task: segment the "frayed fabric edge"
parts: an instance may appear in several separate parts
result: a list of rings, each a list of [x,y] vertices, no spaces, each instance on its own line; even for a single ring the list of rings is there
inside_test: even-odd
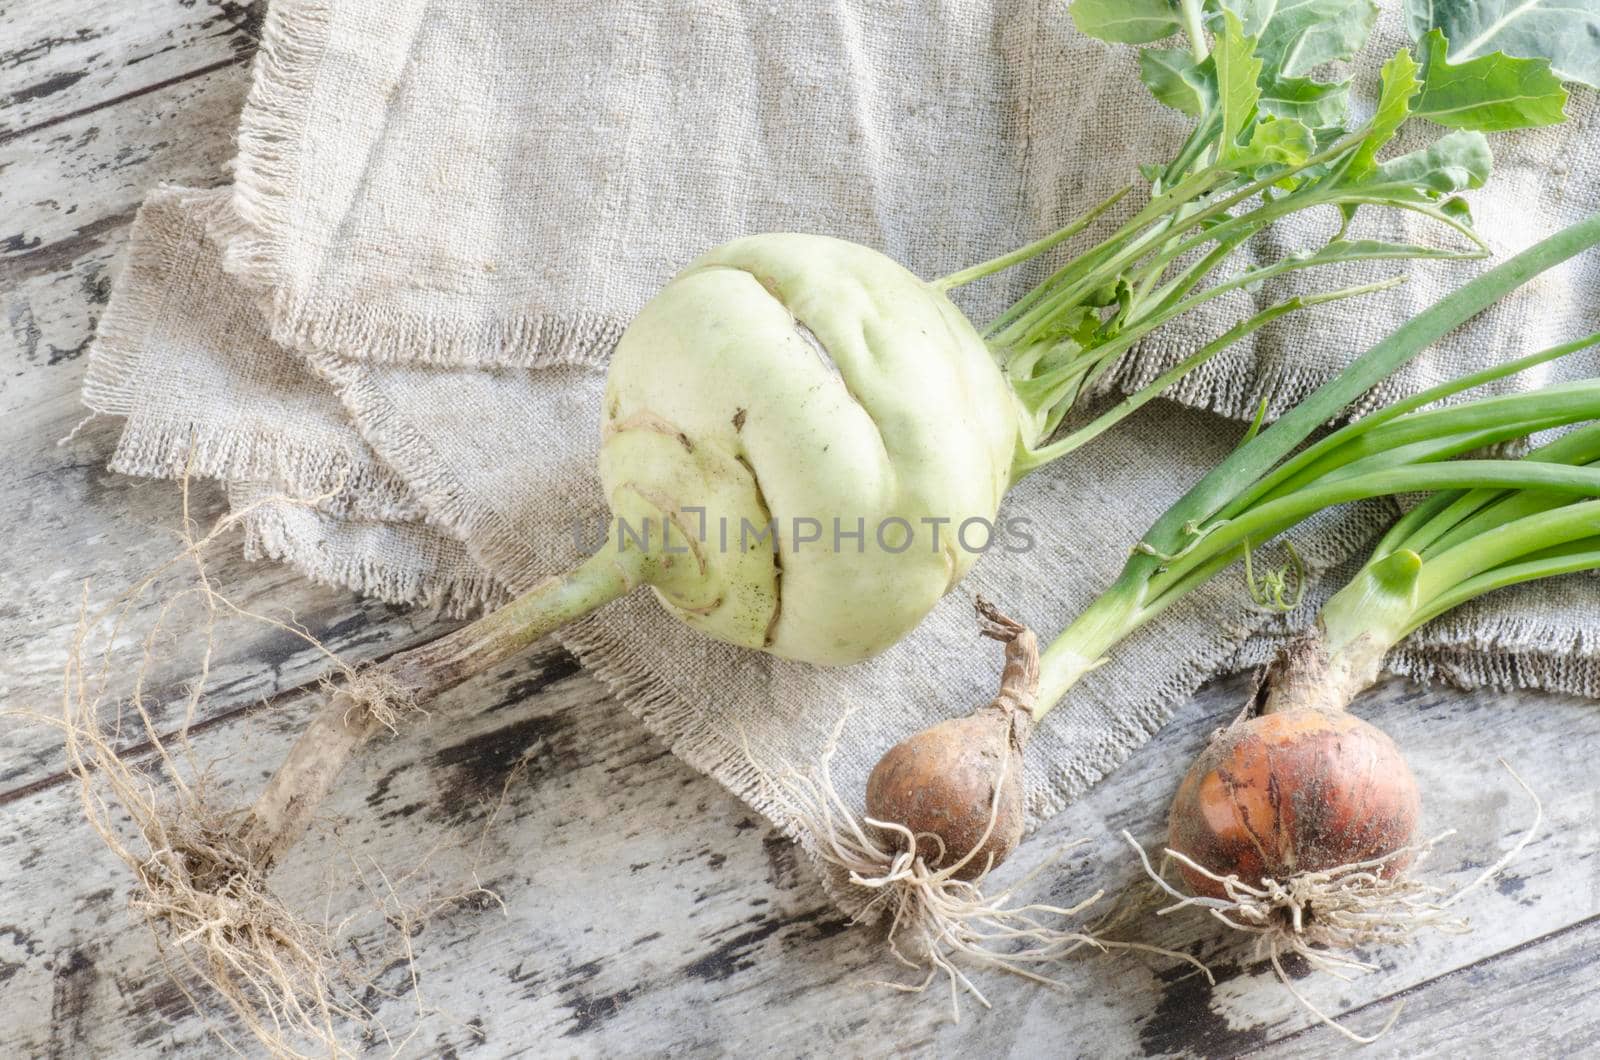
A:
[[[301,289],[302,273],[290,266],[289,238],[301,164],[299,137],[309,119],[316,73],[327,48],[336,12],[330,0],[276,0],[268,8],[253,69],[252,84],[241,115],[231,201],[207,214],[208,231],[223,251],[223,270],[262,294],[262,307],[273,340],[292,349],[329,351],[374,362],[470,368],[604,366],[626,326],[622,321],[595,312],[526,314],[481,317],[399,312],[392,307],[378,308],[354,296],[341,298]]]
[[[113,281],[107,306],[97,323],[80,392],[82,403],[95,414],[121,417],[131,415],[134,405],[130,388],[149,348],[147,338],[167,306],[167,285],[139,282],[139,277],[173,259],[180,249],[181,239],[166,226],[152,224],[150,217],[173,204],[197,193],[192,189],[161,185],[150,191],[135,213],[125,257]]]
[[[495,572],[540,570],[540,565],[524,535],[500,515],[468,500],[465,491],[417,428],[399,413],[372,381],[363,362],[315,352],[306,354],[308,363],[331,384],[364,439],[407,482],[427,514],[426,522],[466,544],[479,565]],[[513,593],[528,589],[544,575],[530,575],[527,584],[508,584]]]
[[[1190,371],[1160,396],[1193,409],[1245,421],[1253,420],[1265,401],[1268,421],[1275,420],[1299,404],[1332,378],[1334,373],[1282,366],[1263,373],[1249,348],[1227,350]],[[1215,337],[1187,328],[1180,322],[1171,325],[1159,336],[1140,343],[1117,363],[1096,392],[1111,395],[1134,393],[1153,382],[1162,373]],[[1410,395],[1418,389],[1446,381],[1447,377],[1406,382],[1398,376],[1388,377],[1336,415],[1334,422],[1353,420]]]
[[[1265,400],[1270,420],[1299,402],[1325,380],[1303,370],[1282,373],[1270,378],[1260,377],[1248,357],[1241,358],[1236,351],[1226,351],[1194,368],[1161,394],[1164,399],[1234,419],[1251,420]],[[1133,393],[1154,381],[1161,373],[1208,341],[1197,334],[1191,334],[1178,322],[1159,336],[1141,342],[1118,361],[1096,392],[1110,394]]]
[[[127,421],[107,467],[115,473],[148,478],[178,479],[186,475],[225,481],[268,480],[289,497],[326,497],[319,507],[329,515],[412,519],[420,512],[408,486],[392,471],[367,459],[295,443],[278,436],[245,429],[203,427],[192,422],[154,421],[133,414]]]
[[[1504,692],[1529,689],[1588,698],[1600,698],[1600,657],[1593,645],[1563,653],[1558,650],[1525,650],[1464,643],[1458,647],[1403,647],[1389,655],[1389,672],[1427,684],[1439,682],[1463,689],[1492,689]],[[1573,636],[1571,629],[1545,629],[1552,638]]]
[[[509,596],[503,585],[486,571],[468,576],[396,568],[370,556],[336,559],[294,530],[282,512],[269,505],[258,505],[245,521],[244,557],[249,561],[266,560],[287,563],[315,584],[352,591],[391,604],[432,607],[450,619],[464,619],[501,605]]]
[[[255,287],[283,289],[294,281],[286,266],[287,250],[282,237],[289,228],[300,159],[292,147],[310,112],[315,70],[327,46],[334,15],[332,0],[277,0],[268,6],[252,68],[252,81],[241,115],[233,167],[234,183],[231,212],[215,215],[213,231],[224,251],[224,270]]]

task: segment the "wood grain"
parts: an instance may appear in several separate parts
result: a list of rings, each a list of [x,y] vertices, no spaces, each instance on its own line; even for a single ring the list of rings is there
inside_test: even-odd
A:
[[[455,905],[414,937],[425,1020],[404,1055],[474,1056],[722,1053],[1130,1056],[1329,1055],[1347,1046],[1298,1007],[1261,963],[1199,914],[1140,918],[1136,937],[1201,956],[1219,975],[1214,988],[1174,961],[1109,956],[1064,964],[1061,991],[980,973],[996,1013],[965,1002],[961,1024],[950,1024],[947,994],[903,996],[870,983],[905,973],[884,956],[879,931],[847,924],[831,909],[796,849],[723,790],[674,758],[557,649],[547,646],[454,692],[403,736],[378,743],[351,770],[328,807],[329,823],[275,879],[283,893],[310,911],[330,889],[355,909],[368,898],[349,883],[352,863],[398,876],[426,862],[404,891],[458,887],[473,872],[505,902]],[[84,577],[98,600],[170,553],[178,508],[173,484],[129,482],[102,470],[115,425],[95,424],[65,449],[55,445],[81,418],[75,395],[86,348],[134,207],[158,180],[211,183],[222,180],[259,7],[163,1],[127,8],[73,1],[0,7],[0,291],[7,328],[0,340],[0,541],[0,705],[51,710]],[[1462,903],[1476,930],[1372,956],[1382,970],[1349,983],[1308,976],[1299,988],[1362,1031],[1380,1026],[1396,996],[1409,1002],[1396,1031],[1365,1055],[1577,1055],[1600,1041],[1600,1012],[1586,1001],[1600,940],[1600,791],[1592,780],[1600,712],[1586,702],[1527,694],[1425,690],[1391,680],[1359,708],[1405,747],[1423,785],[1429,827],[1461,829],[1434,857],[1433,878],[1458,887],[1512,841],[1532,811],[1493,759],[1503,754],[1544,797],[1547,827],[1505,876]],[[214,1056],[208,1021],[228,1025],[213,1005],[197,1013],[162,969],[151,937],[129,921],[127,874],[85,826],[51,731],[7,717],[0,727],[0,1053],[23,1056]],[[1165,805],[1185,764],[1244,692],[1239,678],[1208,688],[1126,766],[1025,844],[1003,878],[1019,877],[1072,837],[1089,839],[1041,876],[1035,895],[1067,902],[1139,879],[1120,829],[1159,844]],[[193,745],[229,799],[249,798],[303,722],[318,659],[287,635],[256,632],[226,642]],[[353,660],[386,653],[448,628],[431,617],[357,600],[224,549],[214,570],[241,600],[291,613]],[[402,1031],[418,1020],[403,966],[388,965],[372,997],[385,1024]],[[346,941],[351,953],[375,960],[392,934],[370,917]],[[159,700],[175,701],[188,674],[176,653],[158,674]],[[221,504],[210,486],[196,496],[206,514]],[[507,803],[483,831],[502,789]]]
[[[67,3],[11,3],[0,9],[0,141],[169,86],[202,70],[247,63],[257,41],[266,3],[202,2],[179,0],[143,0],[136,9],[119,4]]]

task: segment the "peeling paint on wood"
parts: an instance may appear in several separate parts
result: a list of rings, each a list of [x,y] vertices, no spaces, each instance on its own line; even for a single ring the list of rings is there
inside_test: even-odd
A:
[[[223,61],[238,66],[250,58],[258,41],[266,0],[246,4],[223,0],[150,0],[134,5],[61,0],[57,2],[13,4],[0,9],[0,98],[11,102],[0,110],[0,140],[58,121],[64,115],[79,115],[131,98],[154,85],[174,83],[196,71]]]

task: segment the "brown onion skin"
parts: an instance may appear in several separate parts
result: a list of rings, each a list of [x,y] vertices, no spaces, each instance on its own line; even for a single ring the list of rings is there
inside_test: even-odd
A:
[[[866,806],[870,818],[902,824],[919,835],[917,851],[929,868],[945,868],[961,862],[970,852],[974,855],[952,874],[956,879],[973,880],[1004,860],[1021,840],[1024,828],[1022,749],[1031,723],[1025,712],[990,705],[966,717],[946,721],[915,734],[891,748],[875,766],[867,783]],[[925,835],[937,835],[944,843],[944,857],[939,857],[940,846]],[[1002,777],[996,813],[995,779]]]
[[[1242,720],[1219,733],[1195,762],[1181,784],[1169,815],[1169,846],[1220,876],[1234,875],[1254,886],[1264,878],[1283,880],[1300,871],[1320,871],[1386,856],[1413,844],[1420,815],[1420,794],[1414,777],[1395,743],[1377,727],[1342,711],[1289,709]],[[1219,884],[1183,865],[1184,878],[1197,895],[1225,898]],[[1390,877],[1404,868],[1410,856],[1400,856],[1385,864],[1380,873]]]

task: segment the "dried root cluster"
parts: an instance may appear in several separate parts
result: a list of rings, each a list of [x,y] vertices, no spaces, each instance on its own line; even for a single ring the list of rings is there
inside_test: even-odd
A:
[[[233,623],[260,623],[289,633],[326,657],[333,671],[324,688],[336,689],[343,708],[391,731],[416,704],[412,695],[380,670],[349,667],[300,625],[245,609],[217,591],[206,571],[206,553],[249,515],[249,508],[222,516],[202,535],[190,516],[190,481],[183,478],[184,515],[178,552],[107,605],[91,609],[87,584],[65,670],[61,713],[53,717],[33,716],[61,729],[70,772],[77,778],[87,822],[132,874],[131,909],[151,928],[166,969],[204,1018],[219,999],[254,1039],[274,1056],[340,1056],[377,1043],[398,1051],[438,1011],[425,1003],[413,975],[409,990],[417,1019],[408,1032],[396,1037],[376,1019],[375,1006],[396,995],[377,984],[377,974],[398,959],[410,965],[410,937],[424,921],[465,900],[498,900],[475,880],[425,896],[418,877],[429,857],[404,876],[391,881],[376,864],[349,853],[343,884],[358,883],[372,901],[342,918],[311,918],[289,906],[267,883],[273,860],[247,827],[249,811],[224,806],[211,767],[199,759],[190,739],[217,651]],[[181,718],[171,722],[171,705],[148,686],[157,662],[174,648],[195,653],[197,677],[184,689]],[[350,940],[358,931],[367,943],[374,929],[383,941],[358,960]],[[220,1041],[238,1051],[231,1032],[212,1023]]]
[[[1360,1035],[1336,1021],[1297,990],[1283,966],[1283,958],[1293,954],[1314,969],[1345,978],[1350,974],[1376,970],[1377,966],[1356,956],[1365,947],[1409,944],[1427,929],[1456,935],[1470,931],[1469,921],[1454,907],[1507,867],[1534,837],[1542,821],[1542,803],[1528,786],[1505,762],[1501,763],[1534,802],[1534,821],[1504,855],[1454,892],[1418,877],[1425,860],[1454,830],[1379,857],[1316,871],[1301,871],[1279,879],[1265,876],[1250,884],[1235,875],[1219,875],[1177,850],[1167,848],[1163,854],[1191,880],[1198,876],[1207,881],[1209,894],[1187,894],[1171,884],[1129,833],[1122,834],[1137,852],[1148,880],[1173,901],[1157,912],[1161,916],[1189,908],[1201,909],[1231,930],[1252,938],[1253,958],[1268,961],[1282,984],[1305,1009],[1352,1041],[1369,1044],[1391,1029],[1404,1003],[1397,1004],[1382,1028],[1374,1035]],[[1393,872],[1394,865],[1406,865],[1405,871]]]

